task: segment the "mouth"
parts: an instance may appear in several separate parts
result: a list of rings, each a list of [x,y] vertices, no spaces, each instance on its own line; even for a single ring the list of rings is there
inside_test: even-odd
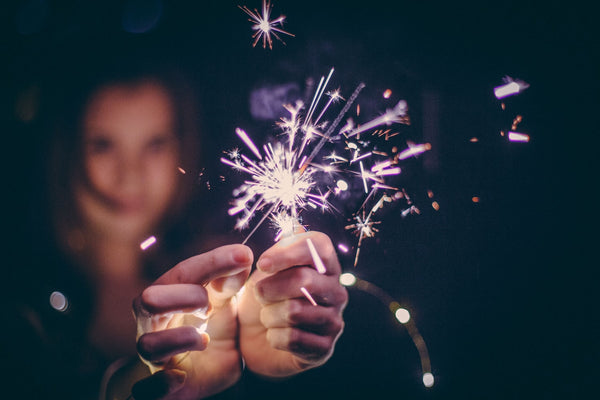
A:
[[[144,207],[144,203],[143,199],[139,198],[113,198],[110,202],[113,209],[119,213],[126,214],[133,214],[142,211]]]

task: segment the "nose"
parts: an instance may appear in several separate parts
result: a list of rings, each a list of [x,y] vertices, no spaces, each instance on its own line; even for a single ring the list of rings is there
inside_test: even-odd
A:
[[[144,185],[143,161],[140,156],[129,154],[120,155],[116,173],[118,187],[126,194],[132,194],[138,191]]]

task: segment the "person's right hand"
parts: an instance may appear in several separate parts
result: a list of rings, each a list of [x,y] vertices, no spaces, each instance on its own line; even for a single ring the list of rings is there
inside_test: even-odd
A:
[[[164,274],[143,292],[135,301],[135,307],[142,307],[152,314],[194,310],[209,306],[210,316],[206,333],[201,334],[192,326],[170,327],[164,330],[143,334],[138,341],[138,352],[145,360],[162,365],[164,369],[136,383],[131,391],[135,400],[152,399],[198,399],[218,393],[234,384],[241,376],[242,361],[238,346],[238,330],[235,307],[230,300],[244,284],[250,272],[253,260],[252,251],[246,246],[235,244],[220,247],[206,253],[195,256],[183,261]],[[173,357],[189,351],[189,355],[175,363]]]

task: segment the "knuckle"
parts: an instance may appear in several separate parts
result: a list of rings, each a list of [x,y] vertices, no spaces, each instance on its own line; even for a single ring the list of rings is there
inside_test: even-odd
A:
[[[175,283],[186,283],[188,280],[188,276],[187,269],[185,269],[182,265],[178,265],[174,267],[173,272],[173,278]]]
[[[144,290],[141,295],[141,300],[142,306],[151,309],[157,304],[157,295],[155,289],[152,287],[154,286],[150,286]]]
[[[293,300],[295,301],[289,301],[287,306],[286,319],[288,323],[292,325],[297,324],[301,322],[301,318],[303,314],[303,308],[304,310],[303,304],[299,301]]]
[[[150,360],[154,351],[154,344],[152,339],[146,333],[138,339],[137,344],[137,350],[140,356],[145,359]]]
[[[344,323],[343,319],[338,317],[338,318],[333,319],[331,322],[331,329],[332,333],[337,334],[343,331],[344,327]]]
[[[304,348],[302,338],[301,331],[300,331],[296,329],[289,329],[288,331],[287,346],[291,352],[298,352]]]

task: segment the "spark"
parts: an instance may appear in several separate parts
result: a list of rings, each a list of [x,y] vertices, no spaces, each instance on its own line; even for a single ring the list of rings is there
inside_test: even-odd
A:
[[[239,160],[241,156],[240,149],[237,147],[225,152],[232,160]]]
[[[303,294],[310,302],[313,306],[317,306],[318,305],[310,293],[305,287],[301,287],[300,289]]]
[[[306,241],[315,267],[319,274],[324,274],[326,273],[326,269],[323,262],[319,256],[314,245],[310,239],[311,238],[307,238]]]
[[[429,143],[419,144],[415,144],[408,141],[408,148],[404,150],[397,155],[397,160],[404,160],[412,156],[415,156],[423,153],[431,149],[431,145]]]
[[[494,94],[498,100],[510,96],[515,95],[521,92],[529,87],[529,84],[521,80],[515,79],[508,76],[503,78],[504,84],[494,88]]]
[[[140,248],[143,250],[145,250],[149,248],[151,246],[157,242],[155,241],[157,241],[155,236],[151,236],[145,240],[140,244]]]
[[[338,249],[344,253],[346,253],[350,250],[349,249],[345,244],[339,243],[337,247],[338,247]]]
[[[272,49],[272,41],[271,34],[285,45],[285,43],[277,33],[285,34],[294,37],[295,35],[282,29],[277,27],[277,25],[282,27],[285,16],[282,15],[275,19],[270,19],[272,7],[270,0],[263,0],[262,7],[262,14],[259,14],[258,10],[251,11],[247,6],[237,6],[250,17],[249,21],[253,23],[252,29],[256,31],[252,36],[254,40],[253,47],[262,39],[263,49],[268,44],[270,49]]]
[[[362,244],[362,240],[366,237],[370,238],[375,236],[375,233],[379,231],[374,225],[378,224],[381,222],[372,220],[372,215],[373,211],[369,212],[369,213],[366,217],[363,209],[362,215],[358,214],[354,215],[355,223],[350,225],[346,225],[345,229],[352,229],[355,234],[359,238],[355,257],[354,266],[356,267],[359,257],[360,249]]]
[[[409,215],[410,214],[420,214],[420,211],[416,206],[412,205],[411,206],[405,209],[401,212],[401,215],[403,218]]]
[[[389,109],[382,115],[354,129],[345,136],[348,137],[352,137],[357,135],[363,132],[374,128],[381,125],[390,125],[393,123],[402,123],[407,124],[409,123],[408,114],[407,115],[408,108],[407,104],[405,100],[400,100],[393,109]]]
[[[256,156],[257,158],[262,159],[262,157],[257,147],[256,146],[244,130],[236,127],[235,131],[236,133],[250,149]]]
[[[508,139],[513,142],[529,142],[529,135],[517,132],[509,131],[508,134]]]
[[[328,160],[332,160],[332,164],[349,162],[347,161],[349,160],[345,158],[337,155],[336,156],[335,151],[331,151],[333,152],[329,155],[324,157],[324,159]]]

